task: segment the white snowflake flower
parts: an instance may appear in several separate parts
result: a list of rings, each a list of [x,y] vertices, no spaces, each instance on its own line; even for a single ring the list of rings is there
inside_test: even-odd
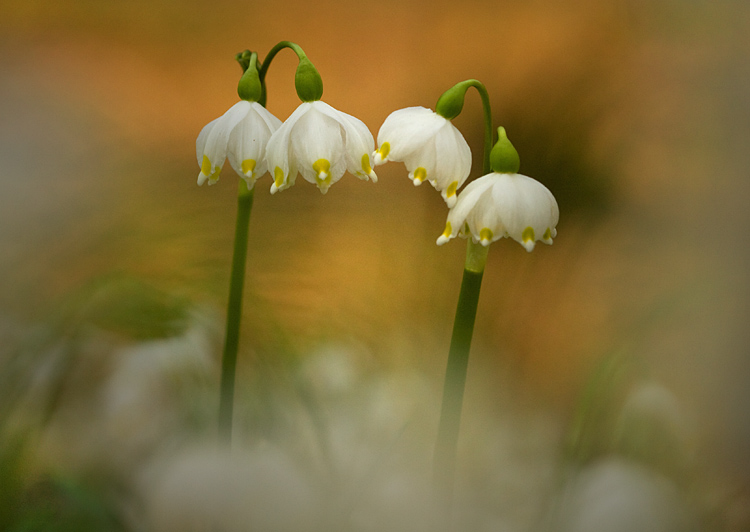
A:
[[[386,118],[378,134],[378,149],[374,154],[374,165],[383,164],[388,161],[404,162],[414,185],[418,186],[424,181],[430,182],[436,190],[440,191],[447,205],[451,207],[455,204],[457,191],[466,180],[470,172],[472,157],[469,146],[458,129],[447,119],[428,108],[420,107],[410,107],[395,111]]]
[[[196,143],[197,158],[201,169],[198,178],[198,185],[205,183],[214,184],[219,178],[224,162],[228,158],[231,166],[247,183],[249,189],[253,188],[255,181],[267,171],[266,158],[267,144],[271,136],[283,123],[257,102],[242,100],[231,107],[225,114],[206,125],[199,134]]]
[[[271,193],[291,187],[295,182],[298,172],[308,181],[317,185],[323,194],[348,171],[361,179],[377,182],[377,176],[372,168],[370,156],[374,148],[374,139],[366,125],[357,118],[337,110],[320,100],[302,103],[272,136],[268,143],[267,150],[268,167],[274,178]]]
[[[534,249],[536,241],[540,240],[550,245],[557,234],[556,227],[559,217],[558,205],[552,193],[543,185],[534,179],[520,174],[493,172],[470,182],[459,195],[455,206],[449,211],[445,231],[436,241],[439,246],[459,235],[465,237],[471,236],[474,242],[485,246],[504,237],[511,237],[525,247],[529,252]]]

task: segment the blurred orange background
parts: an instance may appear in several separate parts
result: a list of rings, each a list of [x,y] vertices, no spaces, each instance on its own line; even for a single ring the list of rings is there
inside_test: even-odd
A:
[[[471,409],[474,388],[504,400],[531,401],[566,417],[600,359],[616,351],[637,362],[642,371],[671,389],[694,417],[701,451],[732,477],[750,478],[748,291],[748,208],[750,153],[750,10],[744,1],[566,1],[306,2],[35,0],[7,0],[0,11],[0,321],[26,326],[44,318],[64,297],[96,277],[122,271],[223,312],[227,292],[235,210],[236,178],[228,167],[216,187],[196,187],[195,138],[202,127],[234,104],[240,71],[233,55],[249,47],[262,57],[278,40],[300,43],[324,78],[324,101],[363,120],[374,134],[390,111],[416,104],[432,108],[442,92],[463,79],[478,78],[489,88],[496,127],[503,124],[521,156],[521,172],[542,181],[557,197],[562,215],[553,247],[539,246],[530,254],[508,239],[492,245],[480,301],[465,407]],[[413,188],[401,163],[377,167],[377,185],[346,176],[324,196],[301,178],[293,188],[271,197],[269,177],[258,182],[251,222],[241,370],[251,374],[259,352],[271,351],[280,334],[302,354],[326,343],[364,344],[378,367],[419,367],[438,383],[442,377],[463,264],[463,242],[434,246],[447,214],[442,198],[428,186]],[[292,82],[296,59],[288,50],[278,56],[268,74],[268,108],[283,121],[298,105]],[[463,113],[454,121],[474,150],[474,177],[480,172],[482,131],[480,98],[470,91]],[[494,388],[512,382],[514,398]]]

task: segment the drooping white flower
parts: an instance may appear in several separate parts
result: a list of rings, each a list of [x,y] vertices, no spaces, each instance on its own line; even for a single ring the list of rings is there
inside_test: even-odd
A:
[[[543,185],[534,179],[520,174],[493,172],[471,182],[459,195],[456,203],[449,212],[444,233],[437,240],[437,244],[442,245],[458,235],[465,237],[471,236],[474,242],[485,246],[504,237],[510,237],[522,244],[530,253],[538,239],[550,245],[556,234],[556,227],[559,217],[558,205],[552,193]]]
[[[209,185],[215,184],[219,178],[224,162],[228,158],[231,166],[247,183],[249,189],[253,188],[255,181],[267,171],[266,158],[266,147],[271,136],[281,125],[281,121],[257,102],[242,100],[231,107],[225,114],[206,125],[200,133],[196,142],[197,159],[201,169],[198,178],[198,186],[208,181]]]
[[[374,140],[366,125],[357,118],[337,110],[320,100],[303,102],[270,138],[266,151],[268,167],[274,178],[271,193],[291,187],[295,183],[298,171],[308,181],[317,185],[321,192],[325,194],[330,186],[338,181],[347,170],[360,179],[377,181],[377,177],[372,168],[370,156],[374,148]]]
[[[414,185],[420,185],[424,180],[429,182],[441,193],[449,208],[455,204],[457,190],[465,181],[470,173],[472,157],[470,149],[460,131],[447,119],[428,108],[420,107],[410,107],[395,111],[386,118],[378,133],[378,149],[374,154],[375,165],[383,164],[388,161],[404,162]]]

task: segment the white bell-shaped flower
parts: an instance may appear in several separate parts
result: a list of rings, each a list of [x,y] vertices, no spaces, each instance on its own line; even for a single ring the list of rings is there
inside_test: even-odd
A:
[[[198,186],[208,181],[209,185],[215,184],[219,178],[224,162],[228,158],[231,166],[247,183],[249,189],[253,188],[255,181],[267,171],[266,158],[266,147],[271,136],[283,123],[257,102],[242,100],[230,108],[225,114],[206,125],[199,134],[196,143],[197,158],[201,169],[198,178]]]
[[[550,245],[555,236],[559,215],[558,205],[552,193],[541,183],[531,178],[517,173],[520,166],[518,153],[508,139],[504,128],[500,127],[498,131],[498,140],[490,154],[490,165],[493,172],[471,182],[459,195],[455,205],[450,209],[444,233],[437,240],[437,244],[442,245],[458,235],[465,237],[471,236],[474,242],[487,246],[492,242],[504,237],[512,238],[524,246],[528,252],[533,250],[538,239]]]
[[[303,102],[270,138],[266,151],[268,166],[274,177],[271,193],[291,187],[295,182],[298,172],[308,181],[317,185],[321,192],[325,194],[330,186],[341,178],[346,170],[363,180],[377,181],[377,177],[372,168],[370,156],[374,148],[374,139],[366,125],[357,118],[337,110],[320,100]]]
[[[374,154],[374,164],[378,165],[389,161],[404,162],[414,185],[420,185],[424,180],[429,182],[441,193],[449,208],[455,204],[457,191],[465,181],[470,173],[472,157],[469,146],[458,129],[447,119],[428,108],[420,107],[410,107],[395,111],[386,118],[378,133],[378,149]]]
[[[477,179],[469,184],[459,195],[455,206],[449,211],[445,231],[437,240],[437,245],[442,245],[458,235],[465,237],[471,236],[474,242],[485,246],[504,237],[512,238],[524,246],[530,253],[538,240],[551,244],[556,234],[556,227],[559,217],[558,205],[553,195],[544,185],[525,175],[493,172]]]

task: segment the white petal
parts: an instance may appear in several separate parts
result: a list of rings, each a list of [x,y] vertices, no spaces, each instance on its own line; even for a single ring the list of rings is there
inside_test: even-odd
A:
[[[494,183],[493,174],[489,174],[476,179],[467,185],[465,189],[459,194],[456,204],[450,211],[448,217],[449,221],[456,222],[461,227],[471,211],[479,201],[480,197],[493,187]]]
[[[395,111],[388,116],[381,127],[378,134],[378,146],[382,147],[386,142],[390,145],[389,152],[385,160],[402,161],[410,154],[424,145],[448,121],[430,109],[422,107],[411,107]]]
[[[370,155],[374,149],[374,139],[366,125],[357,118],[337,110],[323,102],[315,102],[321,105],[317,108],[323,113],[338,121],[343,130],[345,155],[346,159],[346,170],[361,179],[371,178],[373,182],[377,182],[377,176],[373,170]],[[366,161],[362,160],[367,157]]]
[[[239,122],[230,135],[228,145],[228,159],[234,170],[248,181],[248,186],[252,187],[256,179],[265,174],[267,169],[266,156],[266,147],[272,133],[279,128],[282,122],[272,115],[257,102],[252,102],[250,112]],[[244,161],[254,161],[254,167],[251,171],[243,166]]]
[[[297,122],[307,113],[312,109],[312,105],[308,102],[303,102],[277,130],[271,135],[266,148],[266,153],[267,167],[269,172],[274,179],[274,183],[271,188],[272,195],[278,190],[282,190],[293,185],[296,179],[297,170],[295,165],[291,159],[292,153],[290,141],[292,131]]]
[[[199,186],[208,179],[210,185],[217,181],[227,155],[229,136],[234,128],[246,115],[250,108],[249,102],[241,101],[234,105],[218,119],[214,121],[202,131],[196,143],[196,148],[201,148],[202,154],[199,154],[199,162],[201,169],[198,179]]]
[[[219,117],[210,122],[205,126],[203,128],[199,134],[196,141],[196,151],[197,159],[199,166],[202,165],[206,142],[209,134],[221,118]]]
[[[324,177],[328,183],[332,183],[340,179],[345,170],[345,164],[342,159],[344,150],[342,130],[338,121],[321,112],[315,106],[299,119],[292,130],[290,140],[292,158],[296,163],[299,171],[306,180],[314,184]],[[323,177],[313,166],[320,161],[326,161],[329,169]],[[316,104],[323,102],[312,102]]]
[[[204,149],[204,154],[209,157],[214,166],[221,166],[226,158],[229,136],[236,125],[246,116],[250,109],[250,103],[245,101],[240,101],[229,109],[217,122],[208,135]]]

